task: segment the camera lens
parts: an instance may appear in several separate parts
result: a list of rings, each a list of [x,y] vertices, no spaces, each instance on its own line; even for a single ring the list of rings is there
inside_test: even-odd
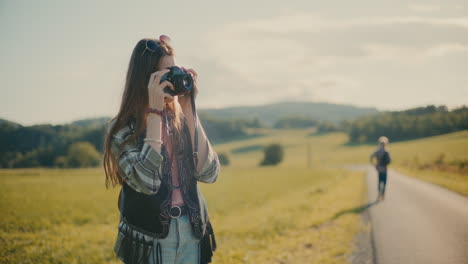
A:
[[[183,82],[183,84],[186,89],[187,90],[191,90],[192,88],[192,80],[189,76],[185,76],[187,77],[184,77]]]

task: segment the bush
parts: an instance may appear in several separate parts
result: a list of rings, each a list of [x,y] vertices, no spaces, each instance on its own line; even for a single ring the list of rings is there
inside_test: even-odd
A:
[[[67,158],[64,156],[58,156],[54,161],[55,168],[56,167],[60,168],[64,168],[68,167]]]
[[[342,131],[344,130],[332,122],[326,121],[321,121],[317,126],[317,133],[321,134],[333,132]]]
[[[101,161],[101,156],[94,146],[88,142],[76,142],[69,146],[67,157],[66,155],[66,160],[65,164],[69,167],[73,168],[90,167],[95,167],[99,165]],[[56,160],[58,163],[63,165],[64,160]]]
[[[264,159],[260,164],[261,166],[270,165],[275,165],[281,162],[283,158],[284,151],[282,146],[280,144],[274,143],[273,144],[267,145],[264,149]]]

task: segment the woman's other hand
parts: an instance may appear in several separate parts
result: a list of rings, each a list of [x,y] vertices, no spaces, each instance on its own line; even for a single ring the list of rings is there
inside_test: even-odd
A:
[[[163,69],[165,70],[158,71],[151,74],[148,85],[149,105],[150,108],[155,108],[159,110],[163,110],[167,102],[170,102],[174,100],[174,97],[164,91],[165,86],[171,88],[169,89],[175,90],[173,84],[166,80],[161,83],[160,82],[163,75],[169,72],[169,69]]]

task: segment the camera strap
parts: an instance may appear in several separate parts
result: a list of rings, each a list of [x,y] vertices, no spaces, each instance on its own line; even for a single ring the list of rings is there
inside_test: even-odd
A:
[[[198,121],[195,102],[194,92],[190,93],[191,97],[192,110],[194,122],[194,149],[193,156],[195,165],[195,169],[197,169],[198,159]],[[167,133],[168,135],[171,133],[168,124],[167,114],[165,112],[164,115],[164,119],[166,126]]]
[[[198,159],[198,121],[195,103],[194,92],[193,90],[190,94],[191,94],[192,111],[194,120],[194,149],[193,156],[195,163],[195,170],[197,169]]]

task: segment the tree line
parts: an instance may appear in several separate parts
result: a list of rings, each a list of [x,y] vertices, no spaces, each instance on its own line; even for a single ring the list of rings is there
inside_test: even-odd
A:
[[[316,133],[326,133],[339,131],[346,132],[349,136],[349,142],[353,144],[374,143],[377,138],[384,135],[395,141],[407,140],[437,135],[468,129],[468,108],[464,106],[449,111],[446,106],[438,106],[431,105],[402,111],[382,112],[358,118],[354,120],[346,120],[335,122],[321,120],[303,115],[298,116],[292,115],[280,117],[271,127],[257,118],[249,119],[232,118],[228,119],[215,118],[206,113],[198,115],[206,133],[213,144],[259,136],[254,128],[270,128],[283,129],[316,127]],[[56,167],[65,168],[92,167],[101,165],[103,152],[104,137],[108,118],[77,121],[71,124],[63,125],[38,125],[25,127],[5,120],[0,120],[0,168]]]
[[[428,105],[430,106],[420,107],[402,111],[395,111],[382,113],[365,117],[358,118],[342,129],[348,133],[350,143],[373,143],[381,136],[387,136],[393,141],[397,141],[408,140],[444,134],[468,129],[468,107],[464,106],[456,108],[450,111],[446,106],[442,106]]]
[[[375,143],[378,137],[384,135],[388,137],[393,141],[400,141],[432,136],[468,129],[468,106],[463,106],[450,110],[445,106],[427,105],[429,106],[419,107],[401,111],[393,111],[381,112],[360,117],[353,120],[344,120],[337,122],[332,122],[328,120],[321,120],[305,116],[287,116],[279,119],[272,127],[280,129],[316,127],[316,134],[321,134],[333,132],[344,132],[348,134],[350,144],[358,144]]]
[[[71,124],[63,125],[45,125],[23,126],[4,120],[0,120],[0,168],[20,168],[43,167],[69,168],[90,167],[96,167],[101,165],[104,148],[104,139],[108,118],[96,121],[82,122],[78,121]],[[242,119],[220,120],[202,114],[199,116],[206,133],[210,139],[210,142],[215,143],[239,139],[256,135],[246,131],[250,128],[258,128],[264,125],[258,119],[246,120]]]

